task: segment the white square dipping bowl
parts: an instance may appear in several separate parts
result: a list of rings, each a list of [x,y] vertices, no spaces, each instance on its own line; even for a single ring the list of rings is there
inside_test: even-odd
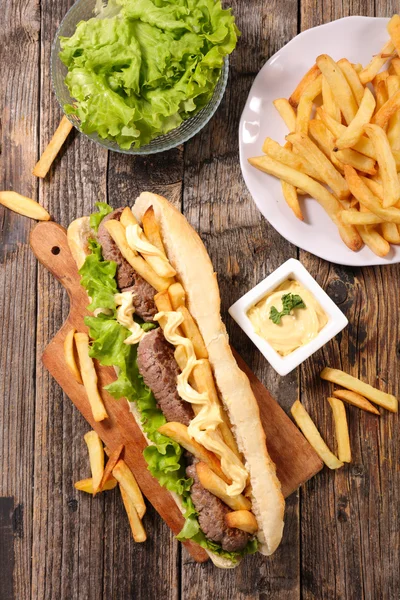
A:
[[[282,376],[287,375],[346,327],[348,319],[298,260],[292,258],[287,261],[242,297],[229,308],[229,313],[257,347],[274,369]],[[267,293],[271,292],[288,279],[296,280],[309,290],[327,314],[328,322],[314,339],[305,345],[295,350],[287,356],[282,356],[272,348],[268,342],[254,331],[252,324],[247,315],[248,310],[262,299]]]

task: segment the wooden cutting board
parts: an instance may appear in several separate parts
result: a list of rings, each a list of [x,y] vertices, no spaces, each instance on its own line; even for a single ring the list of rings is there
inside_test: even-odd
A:
[[[65,323],[46,348],[43,355],[43,363],[91,426],[112,451],[121,443],[125,445],[124,458],[133,472],[144,494],[171,529],[175,535],[181,530],[184,520],[172,497],[149,473],[142,452],[146,446],[146,442],[129,409],[126,401],[114,399],[102,388],[116,379],[113,367],[102,367],[96,362],[96,368],[99,378],[99,387],[109,418],[97,424],[93,419],[88,401],[82,385],[78,384],[71,375],[64,361],[63,343],[67,333],[72,327],[79,331],[87,331],[83,320],[88,313],[86,309],[88,302],[86,291],[80,284],[80,280],[76,265],[69,250],[65,229],[54,222],[43,222],[38,224],[32,232],[30,240],[31,247],[37,258],[62,284],[67,290],[70,300],[70,313]],[[277,468],[277,474],[282,484],[283,492],[286,498],[302,484],[322,469],[322,462],[303,436],[263,385],[255,376],[240,357],[234,353],[239,365],[249,378],[259,405],[262,422],[267,436],[268,450]],[[208,557],[204,550],[192,542],[186,542],[185,546],[195,560],[203,563]]]

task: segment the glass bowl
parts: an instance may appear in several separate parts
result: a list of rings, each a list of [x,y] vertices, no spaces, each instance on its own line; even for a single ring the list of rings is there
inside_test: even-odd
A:
[[[110,140],[100,138],[96,133],[90,134],[81,133],[107,149],[126,154],[139,154],[146,155],[165,151],[177,147],[198,133],[208,122],[214,114],[220,103],[224,94],[228,79],[229,61],[226,56],[221,74],[216,86],[212,97],[206,106],[201,109],[198,113],[183,122],[180,126],[166,134],[153,139],[150,143],[138,148],[132,148],[128,150],[121,149],[118,144]],[[51,74],[54,91],[61,108],[64,112],[64,105],[74,102],[64,81],[68,71],[66,67],[59,58],[60,46],[60,37],[69,37],[75,32],[76,26],[80,21],[89,19],[94,16],[96,0],[77,0],[67,13],[61,23],[56,34],[52,47],[51,56]],[[79,119],[74,115],[67,115],[67,117],[76,128],[81,132]]]

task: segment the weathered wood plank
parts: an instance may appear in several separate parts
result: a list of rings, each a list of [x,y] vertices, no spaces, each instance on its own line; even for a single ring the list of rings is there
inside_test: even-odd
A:
[[[283,240],[266,222],[256,208],[242,180],[238,158],[238,141],[237,130],[241,112],[254,77],[267,58],[297,33],[297,3],[293,1],[263,3],[257,0],[250,3],[231,2],[242,33],[238,47],[231,59],[228,89],[221,106],[212,120],[202,133],[186,144],[183,209],[186,216],[202,237],[218,274],[222,303],[222,314],[230,332],[232,344],[286,410],[297,397],[297,381],[295,373],[281,381],[227,314],[227,309],[235,300],[288,258],[296,255],[296,249]],[[182,569],[182,596],[185,600],[194,599],[199,600],[214,596],[222,600],[233,598],[240,600],[259,598],[295,599],[300,595],[299,572],[299,520],[297,495],[293,495],[287,503],[284,541],[274,556],[269,558],[260,555],[247,557],[237,569],[226,571],[218,570],[210,564],[198,566],[192,563],[185,551]]]
[[[34,376],[35,362],[35,332],[36,302],[35,285],[36,265],[28,244],[32,222],[1,207],[0,212],[1,241],[0,248],[0,311],[1,317],[0,340],[0,454],[2,467],[0,471],[0,495],[14,498],[16,530],[13,535],[2,537],[0,544],[13,544],[15,557],[13,583],[15,598],[23,598],[30,587],[32,528],[33,429],[35,405]],[[38,3],[33,0],[18,2],[0,1],[1,20],[0,27],[0,153],[0,189],[12,189],[31,197],[37,198],[37,184],[30,172],[37,158],[37,147],[39,39],[40,20]],[[7,578],[14,565],[2,564]]]
[[[349,422],[353,460],[351,464],[336,472],[325,471],[303,487],[301,492],[302,594],[304,598],[348,599],[359,598],[374,599],[395,598],[399,588],[399,571],[395,564],[400,542],[400,528],[394,498],[398,498],[400,490],[398,477],[399,449],[393,442],[398,417],[382,410],[379,419],[350,406],[347,410]],[[319,371],[326,365],[337,367],[395,394],[399,394],[396,351],[399,337],[398,298],[395,282],[399,280],[400,271],[398,266],[377,268],[354,269],[332,265],[301,251],[300,259],[349,318],[349,327],[301,368],[302,400],[331,446],[335,450],[334,434],[331,410],[326,400],[331,387],[319,380]],[[374,15],[374,3],[369,1],[352,3],[322,2],[317,4],[302,0],[302,30],[349,14]],[[378,16],[389,16],[395,10],[394,3],[379,2]]]

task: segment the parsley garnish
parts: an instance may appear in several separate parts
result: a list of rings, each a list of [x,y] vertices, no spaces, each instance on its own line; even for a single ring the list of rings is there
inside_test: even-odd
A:
[[[289,293],[282,296],[282,310],[280,313],[275,306],[271,306],[270,314],[269,318],[277,325],[281,323],[281,318],[285,315],[289,315],[292,310],[295,309],[306,308],[305,303],[299,295]]]

